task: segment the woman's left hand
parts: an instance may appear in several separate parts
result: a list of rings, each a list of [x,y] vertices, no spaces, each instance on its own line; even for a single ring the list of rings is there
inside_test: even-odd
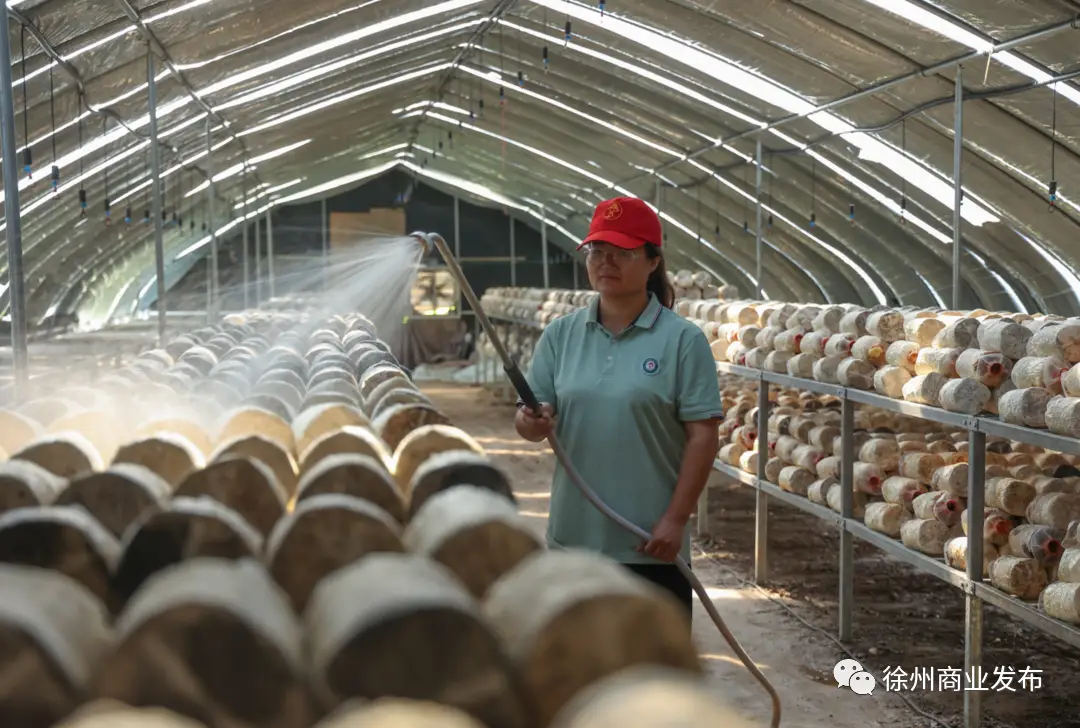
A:
[[[659,560],[672,563],[678,556],[682,547],[687,521],[666,513],[655,525],[651,533],[651,538],[644,546],[639,547],[639,551]]]

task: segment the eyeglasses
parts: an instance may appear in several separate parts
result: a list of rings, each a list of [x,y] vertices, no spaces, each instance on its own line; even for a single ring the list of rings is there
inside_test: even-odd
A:
[[[616,263],[624,263],[637,259],[642,255],[640,249],[604,248],[598,247],[591,243],[583,247],[582,251],[588,263],[596,264],[605,259],[611,260]]]

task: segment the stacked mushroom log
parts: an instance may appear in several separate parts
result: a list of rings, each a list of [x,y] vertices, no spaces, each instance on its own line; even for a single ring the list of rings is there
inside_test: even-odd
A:
[[[102,379],[100,390],[72,388],[2,413],[4,444],[14,455],[0,466],[0,624],[9,651],[0,668],[0,724],[32,728],[51,726],[158,725],[179,728],[306,728],[325,718],[327,725],[431,725],[541,728],[555,720],[572,697],[599,680],[640,664],[667,666],[691,677],[702,675],[683,610],[669,595],[598,555],[548,552],[536,530],[518,512],[507,476],[411,382],[363,316],[320,318],[285,312],[248,315],[177,338]],[[638,633],[644,620],[653,627],[645,639]],[[373,702],[351,709],[354,698]]]
[[[489,288],[481,298],[481,304],[488,315],[512,321],[518,321],[542,328],[556,319],[586,306],[597,296],[593,291],[578,291],[558,289],[516,288]]]
[[[734,292],[731,287],[724,287],[722,291],[714,284],[712,274],[702,270],[694,271],[687,269],[681,269],[675,272],[667,271],[668,282],[673,286],[676,299],[699,300],[714,300],[725,297],[730,297]]]

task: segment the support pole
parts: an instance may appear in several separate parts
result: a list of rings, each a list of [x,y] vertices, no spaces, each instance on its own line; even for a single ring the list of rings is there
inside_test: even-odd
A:
[[[249,289],[250,285],[249,266],[249,244],[248,229],[249,223],[247,218],[248,214],[248,199],[246,169],[242,173],[242,196],[243,194],[242,213],[243,222],[242,229],[242,243],[243,247],[242,254],[243,278],[243,306],[245,310],[250,309],[250,302]]]
[[[755,190],[756,208],[756,250],[755,254],[756,260],[756,299],[763,300],[763,241],[762,218],[762,144],[760,134],[756,141],[756,186]]]
[[[267,237],[268,284],[269,296],[272,300],[276,295],[275,288],[274,251],[273,229],[272,222],[271,208],[269,206],[266,211]]]
[[[542,257],[542,264],[543,286],[546,289],[550,287],[548,241],[546,219],[546,208],[541,205],[541,235]]]
[[[755,533],[754,556],[754,582],[759,585],[764,585],[768,578],[768,495],[758,487],[755,491]],[[757,471],[759,480],[764,480],[765,468],[768,458],[768,437],[769,383],[763,379],[759,379],[758,386],[757,435],[758,453]]]
[[[16,150],[16,140],[9,21],[5,6],[0,23],[0,137],[2,141],[4,207],[8,265],[8,279],[14,373],[14,401],[21,403],[27,394],[28,370],[27,338],[22,250],[20,206],[18,183],[19,168]]]
[[[965,687],[970,688],[964,691],[964,728],[981,728],[981,718],[982,692],[974,688],[982,687],[983,617],[983,602],[970,585],[982,582],[984,556],[982,535],[984,526],[986,434],[971,429],[968,444],[968,503],[969,525],[968,532],[972,537],[968,539],[967,575],[969,586],[965,598]],[[988,682],[985,687],[991,686]]]
[[[218,304],[218,255],[216,229],[214,170],[212,154],[212,118],[208,115],[206,121],[206,129],[205,133],[206,141],[208,185],[207,189],[210,244],[210,258],[208,262],[209,279],[207,297],[207,316],[208,322],[213,323],[216,319],[216,308]]]
[[[573,276],[573,290],[579,290],[579,266],[578,262],[575,258],[572,262]]]
[[[515,220],[513,216],[509,216],[509,241],[510,263],[510,278],[511,286],[516,286],[517,277],[516,274],[516,239]]]
[[[843,643],[852,639],[854,590],[854,536],[845,527],[840,531],[839,596],[839,638]],[[845,522],[853,517],[854,485],[853,468],[856,455],[854,444],[854,403],[846,397],[842,400],[841,419],[841,514]]]
[[[962,189],[963,135],[964,116],[963,111],[963,65],[956,67],[955,82],[954,125],[954,173],[953,177],[954,193],[953,237],[953,265],[952,278],[953,288],[952,305],[954,310],[960,310],[961,302],[961,265],[962,243],[962,217],[961,210],[963,194]]]
[[[166,340],[167,312],[163,244],[162,213],[162,183],[160,171],[160,149],[158,145],[157,104],[157,95],[155,67],[153,51],[148,42],[147,47],[147,68],[150,147],[152,186],[152,211],[154,223],[154,242],[157,298],[158,346],[164,348]]]

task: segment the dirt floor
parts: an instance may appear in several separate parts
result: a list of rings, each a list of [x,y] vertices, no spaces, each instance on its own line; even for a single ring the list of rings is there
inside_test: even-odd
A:
[[[962,727],[963,693],[921,689],[902,693],[918,708],[937,719],[925,718],[881,684],[885,669],[963,668],[963,597],[957,589],[887,558],[868,545],[856,543],[855,638],[846,648],[878,679],[878,687],[870,697],[838,689],[832,675],[834,664],[848,657],[836,642],[838,536],[818,520],[779,503],[770,509],[770,571],[767,591],[752,586],[754,492],[747,488],[717,479],[709,495],[709,530],[712,536],[697,540],[694,566],[735,636],[781,693],[784,703],[783,725],[792,728]],[[1074,679],[1080,666],[1080,654],[986,606],[985,611],[985,671],[992,686],[994,667],[1042,669],[1042,688],[1031,693],[1013,682],[1017,692],[983,692],[984,727],[1080,728]],[[521,441],[512,428],[513,408],[494,404],[482,388],[426,382],[422,387],[455,423],[474,436],[512,477],[522,512],[544,529],[554,457],[547,446]],[[695,608],[694,635],[716,689],[746,718],[768,725],[768,698],[737,660],[698,604]]]

